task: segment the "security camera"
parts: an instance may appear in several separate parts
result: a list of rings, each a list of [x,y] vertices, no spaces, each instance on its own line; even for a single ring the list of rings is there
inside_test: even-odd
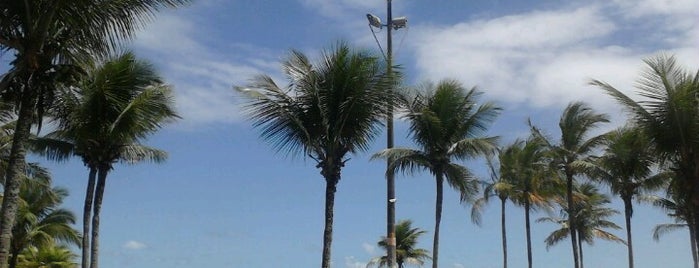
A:
[[[392,24],[393,28],[397,30],[398,29],[407,27],[407,18],[405,17],[398,17],[392,20]]]

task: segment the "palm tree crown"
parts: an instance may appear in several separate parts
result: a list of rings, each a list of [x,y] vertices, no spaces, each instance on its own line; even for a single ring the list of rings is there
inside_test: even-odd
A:
[[[405,264],[411,264],[419,266],[423,265],[425,260],[429,260],[430,258],[429,250],[417,248],[418,238],[428,232],[419,228],[412,228],[412,221],[408,220],[401,220],[396,225],[396,261],[399,268],[405,267]],[[388,267],[387,256],[373,258],[367,265],[367,267],[371,267],[374,265],[378,265],[378,267]],[[385,236],[377,243],[380,248],[387,249],[388,245],[386,243]]]

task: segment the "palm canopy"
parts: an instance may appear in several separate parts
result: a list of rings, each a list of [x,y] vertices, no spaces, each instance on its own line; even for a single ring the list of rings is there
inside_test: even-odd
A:
[[[153,19],[155,12],[163,8],[181,6],[191,0],[139,0],[117,1],[78,0],[66,1],[40,0],[29,1],[8,0],[0,2],[0,48],[0,53],[12,52],[15,56],[10,69],[0,80],[0,91],[5,98],[17,101],[30,96],[39,104],[35,106],[40,117],[53,100],[56,83],[74,83],[78,74],[82,72],[79,65],[90,62],[93,56],[104,57],[119,49],[121,40],[130,40],[147,23]]]
[[[152,65],[137,59],[133,53],[127,52],[90,69],[77,88],[67,88],[61,94],[53,114],[58,126],[56,130],[36,140],[33,145],[35,150],[51,159],[61,160],[73,155],[79,156],[88,167],[96,167],[101,164],[110,167],[116,161],[134,163],[143,160],[162,161],[166,156],[165,152],[139,144],[148,136],[160,129],[164,123],[171,122],[178,117],[174,109],[174,98],[171,87],[163,83]]]
[[[637,101],[633,99],[611,85],[594,79],[591,84],[600,87],[630,111],[635,123],[644,130],[651,139],[656,151],[662,159],[671,161],[681,165],[696,165],[699,160],[694,154],[699,148],[699,105],[696,97],[699,90],[699,71],[695,74],[685,71],[678,64],[674,56],[662,55],[644,60],[647,66],[636,85],[638,95],[644,99]]]
[[[453,161],[472,159],[480,155],[492,154],[496,147],[497,137],[485,136],[490,123],[496,118],[501,109],[489,101],[479,105],[477,101],[481,93],[475,88],[466,90],[457,80],[441,80],[437,85],[429,83],[424,84],[422,90],[417,92],[416,96],[409,102],[405,116],[410,125],[409,134],[420,149],[395,148],[383,150],[372,157],[394,159],[389,168],[410,173],[423,169],[434,175],[443,174],[450,185],[461,193],[462,202],[470,199],[477,190],[477,184],[469,170]]]
[[[64,188],[51,188],[51,180],[47,171],[33,164],[28,177],[24,179],[20,191],[20,202],[15,225],[12,232],[13,236],[10,249],[12,254],[10,267],[16,267],[19,254],[30,247],[43,247],[57,244],[80,246],[80,233],[71,227],[75,222],[75,216],[71,211],[59,207],[68,193]]]
[[[516,204],[523,206],[528,202],[534,209],[538,207],[549,207],[549,198],[557,188],[558,179],[556,171],[548,167],[549,152],[543,140],[536,136],[532,136],[525,140],[518,140],[516,141],[499,152],[500,166],[500,172],[504,181],[511,185],[509,193],[509,198]]]
[[[379,58],[366,51],[354,50],[344,43],[338,43],[333,49],[324,51],[321,58],[316,64],[312,64],[308,57],[299,51],[292,51],[287,59],[282,63],[285,76],[289,82],[287,88],[280,88],[268,75],[260,75],[252,79],[248,86],[239,86],[235,88],[248,101],[245,108],[255,127],[260,128],[262,138],[270,141],[276,150],[286,153],[308,155],[318,162],[320,168],[326,165],[342,165],[346,154],[368,150],[371,141],[380,133],[381,121],[386,114],[388,105],[395,98]]]
[[[595,238],[621,243],[625,245],[625,241],[604,229],[622,229],[618,225],[608,219],[620,212],[604,206],[611,202],[607,195],[599,193],[599,190],[593,184],[587,183],[577,185],[575,192],[576,200],[572,209],[568,209],[567,202],[563,202],[563,198],[559,198],[562,218],[550,217],[539,218],[536,222],[550,222],[559,224],[560,228],[551,233],[545,240],[547,248],[554,245],[570,236],[570,230],[568,220],[568,214],[573,211],[573,220],[575,221],[576,231],[581,242],[585,242],[592,245]]]
[[[631,197],[640,194],[648,193],[659,189],[666,185],[669,178],[668,173],[661,173],[653,176],[655,164],[655,156],[652,152],[653,148],[651,143],[641,129],[633,127],[628,126],[609,132],[606,136],[605,146],[603,155],[598,158],[596,162],[596,167],[590,175],[591,178],[600,180],[610,186],[612,193],[622,196],[622,198]]]
[[[417,248],[418,238],[428,232],[419,228],[412,228],[412,221],[408,220],[401,220],[396,225],[396,257],[399,268],[404,267],[404,264],[410,264],[420,266],[424,265],[424,261],[430,259],[429,250]],[[372,267],[376,265],[379,267],[388,267],[387,256],[373,258],[367,265],[367,267]],[[384,237],[377,243],[380,248],[388,249],[387,248],[385,237]]]
[[[78,256],[68,248],[64,246],[54,244],[41,247],[30,247],[21,253],[17,267],[18,268],[75,268],[79,267],[75,260]]]
[[[482,196],[473,202],[471,212],[471,219],[474,224],[481,225],[481,214],[491,198],[495,197],[499,198],[503,203],[512,195],[513,185],[503,179],[499,171],[499,163],[494,161],[492,156],[488,156],[486,159],[486,164],[489,170],[489,176],[490,180],[481,180],[478,182],[482,185],[483,191]],[[497,151],[501,152],[504,148],[498,148]]]

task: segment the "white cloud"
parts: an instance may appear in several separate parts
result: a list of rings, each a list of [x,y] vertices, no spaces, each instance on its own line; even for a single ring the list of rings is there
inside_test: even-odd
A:
[[[367,263],[365,262],[358,261],[354,256],[348,256],[350,257],[345,257],[345,267],[348,268],[366,268]]]
[[[182,15],[168,14],[161,14],[157,21],[139,34],[135,46],[146,51],[144,55],[149,57],[160,69],[167,83],[173,85],[179,114],[184,118],[177,125],[195,129],[202,124],[235,122],[241,119],[240,110],[235,103],[235,93],[231,86],[245,84],[247,79],[261,73],[276,73],[279,65],[276,57],[269,56],[272,52],[249,45],[237,43],[229,44],[225,52],[207,45],[223,41],[210,36],[202,36],[194,22]]]
[[[466,267],[462,264],[458,263],[454,263],[453,268],[464,268]]]
[[[133,240],[129,240],[131,241],[128,241],[122,245],[123,248],[133,250],[139,250],[144,249],[148,246],[147,245],[141,242]]]
[[[362,242],[362,247],[366,253],[370,255],[374,255],[376,251],[376,247],[370,243],[364,242],[363,244]]]
[[[355,16],[357,14],[361,14],[373,11],[381,10],[385,5],[385,1],[367,0],[300,0],[301,3],[311,9],[315,9],[321,15],[330,18],[338,19],[345,18],[351,14],[351,16]]]
[[[690,34],[699,31],[696,25],[673,36],[660,36],[667,39],[676,38],[675,42],[657,42],[653,44],[637,44],[633,47],[624,47],[624,39],[617,35],[628,34],[630,25],[623,25],[605,8],[594,4],[584,8],[540,11],[483,20],[464,22],[448,26],[417,26],[415,41],[411,41],[416,55],[416,62],[421,78],[435,81],[445,78],[457,78],[468,87],[476,85],[487,93],[486,98],[517,105],[526,105],[532,108],[561,107],[574,100],[585,100],[608,112],[615,105],[601,90],[587,85],[588,81],[593,78],[608,82],[628,92],[632,87],[642,65],[642,59],[662,51],[678,54],[678,58],[692,57],[699,54],[697,37]],[[659,35],[666,26],[656,26]]]

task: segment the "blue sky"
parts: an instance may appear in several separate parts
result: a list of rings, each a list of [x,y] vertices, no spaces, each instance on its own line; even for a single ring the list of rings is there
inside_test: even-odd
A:
[[[385,19],[385,0],[304,0],[276,1],[230,0],[199,0],[184,9],[163,11],[138,37],[131,46],[138,55],[153,62],[176,91],[178,109],[183,119],[150,138],[148,144],[170,152],[167,163],[118,166],[109,178],[102,216],[101,257],[102,267],[145,268],[186,267],[316,267],[320,264],[322,245],[324,182],[311,161],[276,154],[257,134],[241,114],[232,85],[242,85],[255,74],[264,73],[280,78],[279,62],[292,47],[314,56],[340,39],[360,47],[377,49],[364,14],[373,13]],[[695,72],[699,55],[699,22],[695,17],[699,0],[525,1],[514,0],[438,1],[393,1],[394,16],[408,16],[409,26],[394,33],[396,62],[406,71],[406,85],[452,77],[485,92],[483,99],[497,102],[505,110],[490,130],[507,142],[527,134],[527,117],[554,137],[558,134],[556,124],[561,111],[570,101],[583,100],[616,119],[600,132],[612,128],[625,118],[614,102],[599,90],[586,85],[590,78],[602,79],[630,93],[643,65],[641,59],[663,52],[676,55],[680,63]],[[343,171],[336,198],[332,267],[361,268],[373,257],[383,254],[374,244],[385,231],[385,187],[382,162],[370,162],[367,153],[353,156]],[[501,266],[498,206],[493,203],[483,216],[482,228],[470,223],[470,207],[459,204],[455,191],[446,190],[439,261],[444,268],[488,268]],[[689,235],[684,231],[669,234],[659,242],[652,241],[650,231],[655,224],[672,221],[656,209],[638,205],[633,221],[636,267],[690,267]],[[429,231],[420,245],[430,250],[434,213],[434,179],[424,173],[413,177],[397,176],[397,219],[413,219],[414,225]],[[81,211],[87,171],[78,160],[55,164],[35,157],[51,169],[56,183],[72,191],[65,205],[77,213]],[[557,227],[549,224],[532,224],[535,267],[572,267],[569,242],[546,249],[542,240]],[[508,239],[510,263],[522,268],[526,262],[523,210],[508,204]],[[585,246],[586,267],[623,267],[626,263],[626,247],[598,240],[594,247]],[[397,122],[397,146],[409,146],[404,123]],[[485,177],[481,162],[464,163],[478,174]],[[10,53],[0,58],[0,65],[8,65]],[[378,139],[371,153],[383,146],[384,138]],[[377,35],[383,45],[385,31]],[[618,200],[611,205],[622,210]],[[546,216],[541,211],[532,218]],[[622,217],[614,218],[622,226]]]

